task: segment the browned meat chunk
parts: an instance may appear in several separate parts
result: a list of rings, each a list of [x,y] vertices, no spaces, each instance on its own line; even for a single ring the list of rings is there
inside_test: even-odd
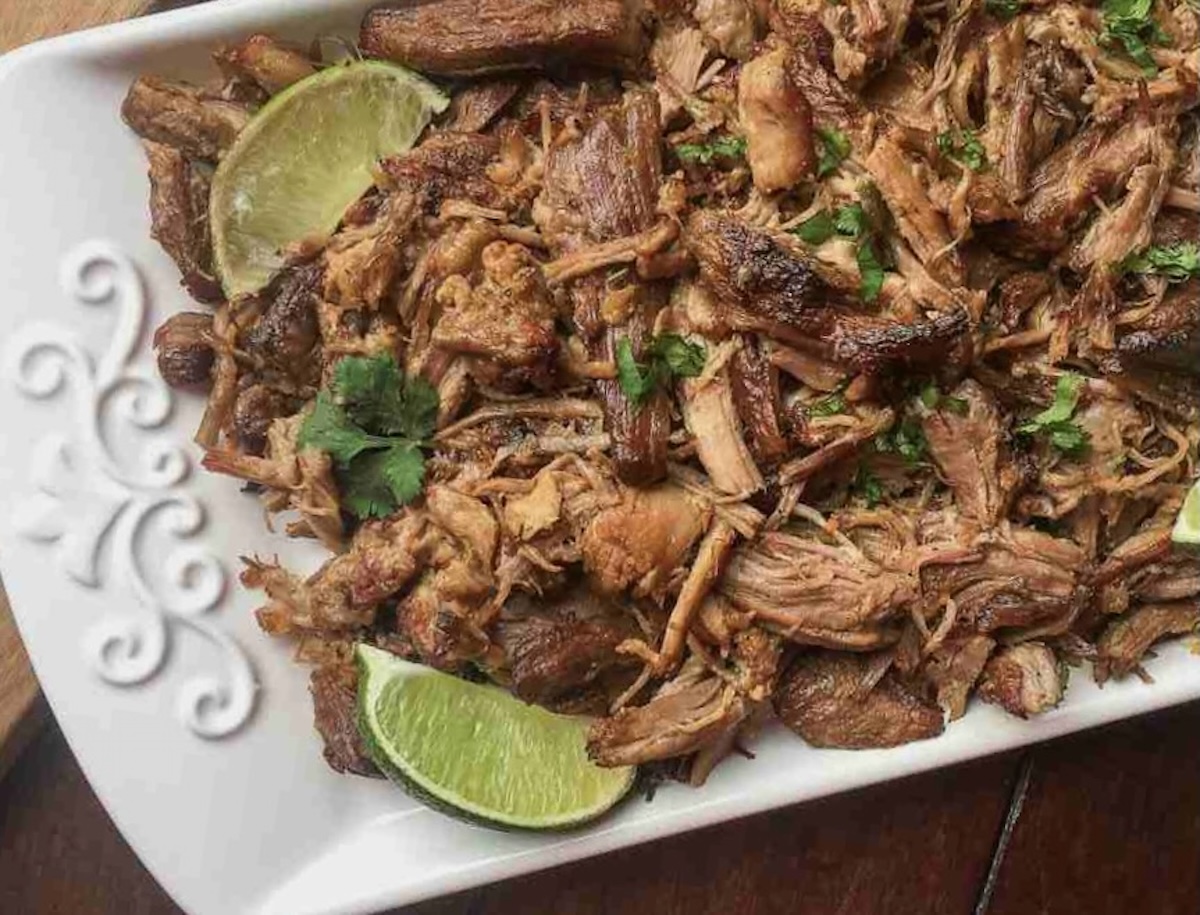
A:
[[[446,199],[461,199],[484,207],[497,208],[506,203],[500,187],[488,179],[485,170],[500,152],[500,143],[496,136],[471,133],[442,132],[433,134],[419,146],[408,152],[385,159],[380,164],[382,171],[396,189],[406,191],[421,200],[427,213],[436,214]]]
[[[1067,671],[1048,646],[1037,642],[1027,642],[1000,649],[985,666],[977,691],[979,698],[986,702],[998,704],[1011,714],[1024,718],[1039,714],[1055,707],[1061,702],[1066,687]]]
[[[463,275],[455,275],[446,280],[438,292],[437,301],[446,309],[433,332],[432,341],[435,346],[470,357],[471,372],[481,382],[503,389],[513,390],[528,385],[541,388],[551,388],[555,378],[559,341],[554,324],[556,311],[544,284],[539,267],[527,250],[519,245],[495,241],[482,252],[483,278],[475,286]]]
[[[747,155],[755,185],[761,192],[770,193],[789,188],[811,173],[815,165],[812,116],[806,99],[792,82],[786,67],[789,52],[782,47],[757,57],[741,69],[738,87],[738,113],[748,144]]]
[[[1081,600],[1077,588],[1085,562],[1085,553],[1073,542],[1036,531],[1014,528],[983,535],[973,546],[980,558],[975,561],[966,561],[960,557],[946,564],[933,560],[921,569],[922,588],[928,596],[953,597],[958,609],[958,626],[984,633],[1011,628],[1028,629],[1069,623]]]
[[[214,273],[208,214],[209,176],[177,149],[147,140],[144,145],[149,163],[149,174],[151,187],[150,208],[152,222],[151,235],[173,259],[181,271],[183,284],[195,300],[207,303],[219,302],[224,295]]]
[[[212,335],[213,320],[212,315],[184,312],[173,315],[156,330],[153,341],[159,371],[164,380],[173,387],[207,389],[211,384],[211,376],[215,358]]]
[[[753,53],[758,28],[754,0],[697,0],[693,10],[693,15],[703,34],[715,44],[722,55],[744,61]]]
[[[324,300],[341,309],[362,308],[378,310],[384,300],[392,291],[405,265],[405,243],[419,214],[414,195],[401,191],[387,196],[376,206],[373,218],[361,224],[344,226],[327,244],[323,256],[326,269],[323,284]]]
[[[717,676],[707,674],[702,665],[692,664],[662,688],[647,705],[622,709],[612,717],[598,720],[589,731],[587,745],[589,756],[601,766],[635,765],[689,755],[717,743],[744,720],[748,712],[747,704],[734,689]]]
[[[940,397],[935,408],[923,411],[922,424],[930,452],[954,492],[958,507],[966,515],[988,525],[995,525],[1007,511],[1018,477],[1018,471],[1005,445],[1001,413],[991,394],[975,381],[963,381],[949,396]]]
[[[464,133],[476,133],[488,127],[510,103],[522,89],[523,83],[516,79],[495,79],[472,84],[457,92],[452,99],[445,124],[447,130]]]
[[[256,298],[265,305],[263,313],[256,323],[243,333],[240,342],[246,351],[279,371],[296,378],[311,376],[317,367],[311,356],[319,338],[316,308],[322,284],[323,270],[319,261],[280,271]]]
[[[611,703],[632,680],[641,663],[634,656],[617,653],[617,645],[641,634],[635,622],[612,604],[590,593],[586,588],[575,588],[561,597],[536,600],[522,596],[507,602],[497,629],[497,642],[503,650],[513,692],[525,701],[569,714],[603,714]]]
[[[232,432],[238,447],[248,455],[262,455],[267,445],[269,431],[275,420],[293,413],[299,405],[298,400],[264,383],[255,383],[248,385],[238,392],[232,415]]]
[[[750,451],[757,462],[765,466],[773,466],[785,457],[789,449],[784,421],[777,370],[757,345],[749,338],[745,338],[730,364],[733,401],[738,412]]]
[[[324,758],[336,772],[379,777],[379,771],[370,759],[357,725],[357,674],[353,664],[335,664],[314,668],[310,680],[310,692],[313,700],[314,724],[324,743]]]
[[[891,659],[889,654],[857,655],[815,650],[801,655],[785,673],[774,699],[776,713],[784,724],[814,746],[845,749],[866,749],[892,747],[938,736],[944,728],[942,710],[925,703],[906,689],[890,671]]]
[[[581,539],[584,566],[595,588],[602,594],[616,595],[632,588],[635,595],[650,595],[661,599],[670,584],[685,573],[684,564],[688,553],[703,533],[707,523],[706,514],[685,491],[675,486],[666,485],[649,489],[625,490],[621,503],[598,513],[587,526]]]
[[[946,711],[950,720],[955,720],[964,714],[970,694],[995,646],[995,640],[983,635],[972,635],[960,638],[951,638],[932,652],[923,670],[925,677],[935,690],[937,704]]]
[[[854,632],[880,623],[903,611],[916,597],[916,583],[910,575],[885,570],[857,552],[785,532],[770,532],[737,550],[720,585],[723,594],[741,611],[753,613],[757,619],[794,641],[825,645],[827,633]]]
[[[733,216],[701,209],[692,215],[687,226],[686,243],[699,265],[702,280],[728,309],[726,320],[738,330],[756,331],[805,349],[818,340],[829,346],[835,359],[865,371],[874,371],[890,363],[921,363],[943,357],[969,325],[966,315],[961,310],[909,323],[852,312],[838,303],[840,297],[822,281],[805,255],[791,240],[752,227]]]
[[[743,438],[739,417],[734,407],[731,384],[726,369],[714,375],[682,384],[682,408],[685,422],[695,441],[699,459],[715,486],[726,493],[744,495],[757,491],[763,484],[763,479]]]
[[[1200,628],[1200,605],[1191,600],[1168,603],[1143,605],[1111,623],[1098,641],[1098,657],[1095,664],[1097,681],[1102,683],[1111,676],[1120,679],[1137,669],[1146,653],[1156,642],[1171,635],[1185,634]]]
[[[227,75],[239,77],[255,83],[269,95],[273,95],[316,72],[316,67],[306,55],[282,44],[269,36],[262,34],[255,34],[238,44],[220,49],[214,55],[217,64]]]
[[[1135,324],[1119,339],[1117,347],[1122,357],[1136,363],[1145,363],[1166,369],[1196,375],[1200,374],[1200,280],[1193,279],[1185,283],[1170,287],[1157,307]]]
[[[228,148],[249,120],[249,111],[236,103],[210,98],[194,87],[153,77],[141,77],[132,84],[122,107],[122,115],[127,124],[145,139],[176,148],[185,154],[201,160],[214,161]]]
[[[638,0],[434,0],[411,0],[399,6],[371,10],[363,20],[359,44],[368,56],[389,59],[421,71],[441,75],[468,75],[515,69],[539,69],[552,65],[590,65],[634,71],[644,49]]]
[[[585,131],[554,145],[547,156],[543,190],[534,207],[534,217],[555,256],[568,254],[590,245],[641,233],[655,224],[661,175],[660,122],[657,102],[652,92],[638,90],[627,93],[621,105],[602,108]],[[613,440],[612,452],[620,480],[635,485],[648,485],[665,477],[670,414],[668,399],[660,392],[641,403],[632,403],[615,380],[601,380],[595,384],[605,407],[605,425]],[[635,358],[640,358],[657,313],[665,303],[663,288],[648,283],[617,287],[630,303],[624,314],[610,322],[603,319],[603,304],[613,290],[600,275],[588,274],[569,284],[576,328],[585,341],[592,359],[613,362],[619,341],[628,339]]]

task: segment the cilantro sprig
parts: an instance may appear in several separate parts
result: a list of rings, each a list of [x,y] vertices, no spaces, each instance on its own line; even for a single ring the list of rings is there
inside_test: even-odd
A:
[[[1120,265],[1119,272],[1153,275],[1165,277],[1170,282],[1183,282],[1194,277],[1200,276],[1200,245],[1195,242],[1183,242],[1165,246],[1153,246],[1127,258]]]
[[[1101,45],[1112,49],[1120,48],[1140,67],[1144,75],[1152,77],[1158,73],[1158,68],[1149,49],[1149,44],[1166,45],[1171,41],[1151,15],[1154,0],[1106,0],[1102,5],[1103,23],[1104,27],[1099,40]]]
[[[927,453],[927,442],[921,425],[914,417],[906,417],[875,437],[873,445],[878,453],[896,453],[910,466],[920,463]]]
[[[832,212],[823,210],[789,230],[807,244],[817,246],[836,236],[857,239],[856,260],[860,273],[860,296],[867,302],[872,302],[877,298],[885,280],[885,261],[880,257],[875,233],[869,223],[866,212],[860,203],[851,203]]]
[[[1018,434],[1039,436],[1049,441],[1052,446],[1062,453],[1073,456],[1085,453],[1090,443],[1090,437],[1087,431],[1080,426],[1072,418],[1078,405],[1085,379],[1079,374],[1068,372],[1060,376],[1056,384],[1055,399],[1051,405],[1018,428]]]
[[[949,130],[939,133],[936,138],[936,145],[942,155],[961,164],[972,171],[979,172],[987,169],[988,163],[986,151],[974,131],[969,129]]]
[[[819,157],[817,171],[817,178],[823,178],[837,170],[841,164],[849,155],[851,151],[851,142],[845,133],[833,127],[816,129]]]
[[[747,150],[747,142],[745,138],[729,135],[725,135],[702,144],[681,144],[673,148],[676,155],[683,162],[708,165],[719,159],[736,160],[745,158]]]
[[[964,399],[941,393],[936,384],[931,382],[922,388],[918,396],[922,404],[929,410],[945,410],[960,416],[966,416],[969,411],[969,403]]]
[[[358,518],[385,517],[417,497],[423,489],[425,469],[424,449],[435,428],[439,402],[437,391],[421,378],[406,378],[393,358],[387,355],[372,357],[347,357],[338,364],[330,387],[319,391],[315,406],[302,424],[298,440],[300,448],[312,447],[328,453],[333,461],[344,507]]]
[[[644,348],[645,363],[639,363],[634,355],[631,342],[627,337],[620,340],[616,348],[616,359],[618,383],[623,393],[636,404],[642,404],[657,390],[675,377],[696,377],[702,372],[707,358],[705,346],[690,341],[679,335],[667,333],[652,337]]]
[[[837,391],[813,402],[807,409],[809,415],[815,417],[827,417],[845,413],[847,408],[847,402],[843,393]]]
[[[860,463],[852,486],[852,490],[862,496],[869,508],[874,508],[884,500],[885,490],[882,482],[876,474],[864,463]]]
[[[1022,6],[1022,0],[985,0],[985,8],[987,12],[999,19],[1006,21],[1010,20],[1016,16],[1021,10]]]

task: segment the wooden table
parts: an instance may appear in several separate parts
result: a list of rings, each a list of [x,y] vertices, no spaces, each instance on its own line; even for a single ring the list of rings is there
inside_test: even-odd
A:
[[[1200,910],[1200,702],[1046,745],[732,823],[410,908],[409,915],[509,915],[633,913],[640,915],[833,915],[1080,915],[1196,915]],[[130,913],[157,915],[178,911],[129,850],[92,794],[57,729],[50,724],[30,746],[0,785],[0,913],[19,915]],[[38,37],[136,14],[145,0],[3,0],[0,10],[0,50]],[[38,721],[36,691],[25,663],[10,652],[0,659],[0,696],[11,700],[0,712],[0,733]],[[12,634],[0,594],[0,649]]]

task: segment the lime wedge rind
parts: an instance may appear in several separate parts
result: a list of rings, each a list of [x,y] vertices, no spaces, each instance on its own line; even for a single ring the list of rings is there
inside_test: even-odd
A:
[[[1193,486],[1186,498],[1178,516],[1172,534],[1173,543],[1189,546],[1200,546],[1200,481]]]
[[[584,748],[586,721],[553,714],[539,707],[527,705],[496,687],[470,683],[407,661],[366,645],[359,645],[356,652],[359,669],[359,727],[372,759],[387,776],[415,798],[440,811],[476,824],[506,830],[562,830],[577,827],[606,813],[626,795],[635,781],[636,768],[602,769],[587,760]]]
[[[215,265],[229,297],[258,291],[282,263],[281,250],[300,239],[331,234],[346,211],[373,183],[373,168],[379,159],[409,150],[435,114],[445,110],[450,100],[419,75],[391,63],[364,61],[327,68],[275,95],[252,119],[219,164],[212,185],[210,212]]]

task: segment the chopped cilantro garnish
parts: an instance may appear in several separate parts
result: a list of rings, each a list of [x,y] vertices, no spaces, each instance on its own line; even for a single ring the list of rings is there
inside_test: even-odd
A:
[[[874,441],[875,450],[882,453],[897,453],[910,465],[915,465],[922,460],[926,452],[926,440],[919,422],[910,417],[906,417],[886,431],[877,435]]]
[[[1002,20],[1009,20],[1015,17],[1021,10],[1021,0],[985,0],[985,7],[988,13]]]
[[[438,405],[437,391],[421,378],[406,378],[390,355],[371,357],[348,357],[338,364],[331,387],[319,392],[314,408],[302,423],[297,445],[327,452],[333,460],[344,507],[359,518],[385,517],[420,494],[424,481],[424,457],[422,447],[435,428]]]
[[[848,156],[852,148],[849,138],[841,131],[835,128],[818,128],[816,132],[818,140],[819,154],[817,177],[822,178],[836,171],[840,165]]]
[[[964,417],[969,411],[969,403],[964,399],[942,394],[938,386],[931,382],[923,387],[918,396],[922,404],[929,410],[945,410]]]
[[[1060,376],[1057,382],[1054,403],[1018,428],[1019,433],[1027,435],[1039,435],[1048,440],[1056,449],[1065,454],[1076,455],[1086,451],[1090,438],[1087,432],[1072,420],[1085,379],[1077,374],[1069,372]]]
[[[1193,242],[1183,242],[1172,245],[1151,247],[1124,260],[1118,269],[1123,273],[1128,272],[1162,276],[1173,282],[1182,282],[1194,277],[1200,276],[1200,244]]]
[[[815,246],[821,245],[836,234],[836,228],[834,219],[828,211],[823,210],[789,230],[807,244]]]
[[[847,405],[844,395],[840,392],[836,392],[812,403],[807,409],[810,416],[819,417],[831,416],[844,413]]]
[[[651,339],[645,349],[646,363],[639,363],[634,356],[632,346],[628,338],[623,338],[617,343],[616,356],[618,383],[623,393],[635,403],[640,404],[662,385],[674,377],[694,377],[699,375],[703,369],[707,355],[704,347],[675,334],[662,334]]]
[[[877,253],[874,241],[871,237],[861,239],[856,252],[856,259],[860,274],[860,296],[866,302],[873,302],[878,296],[884,283],[885,277],[884,267]]]
[[[745,158],[747,146],[746,138],[726,135],[702,144],[682,144],[674,148],[676,156],[682,161],[708,165],[719,159],[733,160]]]
[[[883,484],[875,474],[864,464],[860,464],[853,484],[853,489],[864,497],[868,507],[873,508],[883,501],[885,494]]]
[[[967,129],[959,131],[945,131],[937,135],[936,144],[941,154],[963,165],[970,170],[978,172],[986,169],[988,165],[986,151],[973,130]]]
[[[1152,18],[1151,13],[1154,0],[1105,0],[1102,6],[1104,28],[1099,40],[1101,45],[1110,48],[1121,48],[1141,69],[1145,76],[1157,75],[1158,68],[1149,49],[1149,44],[1169,44],[1169,38]]]

